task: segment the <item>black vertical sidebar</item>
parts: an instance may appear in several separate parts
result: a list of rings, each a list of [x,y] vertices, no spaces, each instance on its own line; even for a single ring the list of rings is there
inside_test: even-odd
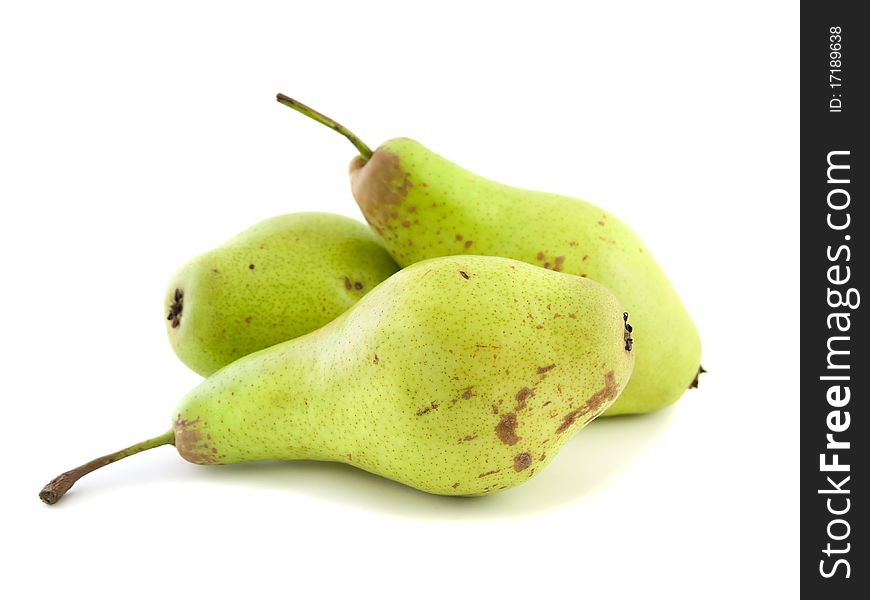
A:
[[[800,76],[801,280],[801,400],[801,533],[801,592],[809,598],[849,599],[870,597],[867,522],[868,484],[867,457],[870,453],[870,410],[870,365],[863,345],[869,342],[870,290],[865,285],[870,267],[866,254],[870,229],[867,113],[870,109],[866,83],[870,70],[867,50],[870,39],[870,20],[859,18],[858,10],[867,6],[857,2],[816,1],[801,3]]]

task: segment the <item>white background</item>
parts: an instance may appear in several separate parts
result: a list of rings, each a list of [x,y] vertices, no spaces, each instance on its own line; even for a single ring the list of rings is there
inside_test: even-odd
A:
[[[797,596],[798,492],[798,7],[791,2],[611,2],[362,2],[351,3],[95,2],[5,3],[0,11],[0,239],[2,263],[0,368],[3,406],[2,597],[21,598],[84,594],[92,598],[187,597],[392,597],[787,598]],[[345,175],[354,150],[346,140],[273,101],[280,90],[344,122],[373,147],[390,137],[410,136],[467,168],[499,181],[587,198],[633,225],[665,268],[701,330],[707,376],[672,409],[644,417],[597,421],[571,441],[547,470],[526,485],[481,500],[432,497],[344,466],[310,463],[205,468],[184,463],[169,446],[123,461],[85,479],[56,507],[42,506],[35,494],[57,472],[165,430],[176,401],[200,379],[177,361],[164,337],[162,294],[169,275],[181,262],[267,216],[302,210],[326,210],[359,217]]]

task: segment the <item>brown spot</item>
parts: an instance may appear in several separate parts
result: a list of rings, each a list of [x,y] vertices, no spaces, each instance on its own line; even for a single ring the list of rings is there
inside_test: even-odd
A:
[[[473,386],[468,386],[462,393],[462,398],[466,400],[470,399],[471,398],[473,394],[472,390]]]
[[[379,364],[379,358],[377,354],[374,354],[372,362],[376,365]]]
[[[409,173],[402,168],[400,158],[387,149],[378,148],[368,160],[359,155],[354,158],[349,166],[352,192],[366,219],[370,223],[385,229],[391,229],[390,221],[398,206],[402,204],[412,186]]]
[[[255,265],[253,264],[249,264],[248,267],[250,270],[254,270],[255,269]]]
[[[576,247],[578,244],[579,243],[575,240],[573,240],[569,242],[569,246]]]
[[[544,461],[546,457],[546,453],[542,452],[538,460],[540,461]]]
[[[411,223],[407,220],[403,220],[401,223],[402,226],[406,228],[410,227]]]
[[[354,285],[354,289],[358,290],[362,290],[364,286],[361,282],[355,282]]]
[[[471,240],[466,240],[464,244],[464,248],[467,249],[471,247],[473,243],[473,241]]]
[[[353,454],[350,453],[346,454],[348,461],[352,461],[352,455]]]
[[[418,208],[414,205],[408,205],[406,208],[409,213],[415,213],[417,209]],[[426,187],[426,185],[424,182],[423,186]]]
[[[561,271],[563,265],[565,261],[565,256],[556,256],[553,268],[556,271]]]
[[[526,407],[526,402],[527,398],[533,395],[534,391],[527,387],[524,387],[516,393],[515,398],[516,404],[515,411],[518,412]]]
[[[252,316],[248,316],[244,318],[245,323],[250,323],[252,320]]]
[[[528,452],[524,452],[515,456],[514,461],[514,470],[519,472],[527,468],[531,465],[532,461],[532,456]]]
[[[439,407],[439,403],[432,401],[429,405],[421,409],[416,412],[416,416],[422,416]]]
[[[548,262],[544,262],[543,266],[545,269],[550,267],[550,263]]]
[[[492,410],[493,414],[497,414],[499,413],[499,409],[497,405],[496,404],[492,404]]]
[[[500,469],[497,469],[482,473],[477,477],[482,478],[500,472]]]
[[[543,407],[545,407],[552,403],[551,401],[549,401],[545,402],[542,406]]]
[[[460,234],[456,234],[455,239],[457,241],[461,241],[463,240],[463,236]]]
[[[173,424],[173,428],[175,436],[175,445],[178,452],[185,460],[195,464],[214,464],[218,462],[218,458],[214,456],[217,450],[212,451],[212,447],[202,435],[197,426],[200,420],[198,416],[195,420],[182,420],[179,416]]]
[[[545,255],[543,251],[539,251],[537,254],[536,258],[539,260],[543,260],[545,259]]]
[[[505,444],[511,446],[516,444],[521,438],[516,435],[517,419],[515,413],[506,413],[501,418],[495,428],[495,432],[498,438]]]
[[[600,226],[604,226],[605,224],[606,223],[602,220],[598,220],[597,223]]]
[[[540,376],[540,374],[545,374],[557,366],[555,364],[551,364],[546,366],[537,368],[537,372]]]
[[[459,488],[457,487],[461,484],[459,482],[455,482],[452,486],[454,489]]]
[[[586,261],[589,257],[588,255],[584,255],[582,258],[582,261]]]
[[[467,435],[463,437],[460,441],[471,441],[477,437],[476,433],[475,435]]]
[[[689,389],[693,389],[698,388],[700,374],[708,372],[702,367],[704,366],[700,366],[693,380],[689,385]]]
[[[347,290],[353,289],[352,288],[352,283],[348,277],[346,275],[344,278],[344,285]]]
[[[576,319],[576,313],[569,313],[569,318]]]
[[[614,372],[612,370],[605,373],[605,386],[596,392],[584,403],[581,406],[565,415],[561,424],[556,430],[556,433],[562,433],[567,429],[579,418],[591,412],[596,416],[616,397],[619,391]]]
[[[464,271],[459,271],[459,274],[466,280],[467,280],[471,277]]]

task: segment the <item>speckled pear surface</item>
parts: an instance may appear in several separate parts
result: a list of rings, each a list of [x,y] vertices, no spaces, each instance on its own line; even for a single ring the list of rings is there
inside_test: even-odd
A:
[[[218,464],[265,460],[311,459],[343,462],[432,493],[454,495],[482,495],[520,484],[542,469],[574,433],[610,406],[628,381],[634,361],[620,303],[605,287],[588,280],[501,258],[469,256],[441,258],[417,263],[391,277],[332,323],[314,332],[245,357],[212,375],[185,397],[174,415],[175,445],[182,456],[193,463]]]
[[[166,291],[164,316],[170,342],[178,357],[193,370],[203,375],[209,375],[238,358],[275,344],[310,332],[326,324],[349,308],[399,268],[365,224],[343,216],[323,213],[295,213],[264,220],[234,237],[222,245],[189,261],[174,274]]]
[[[631,229],[611,214],[591,204],[569,197],[515,188],[482,178],[439,156],[413,140],[403,138],[387,141],[367,159],[360,155],[351,162],[350,174],[353,193],[368,222],[379,233],[392,256],[403,266],[437,256],[464,254],[504,256],[556,271],[587,277],[608,286],[631,314],[638,347],[635,371],[624,393],[605,414],[650,412],[675,402],[696,380],[700,365],[700,338],[691,318],[659,265]]]
[[[244,357],[213,374],[183,398],[166,433],[85,463],[52,479],[38,494],[43,503],[54,504],[83,476],[118,460],[163,445],[173,444],[183,458],[196,464],[213,465],[251,461],[308,459],[343,462],[432,493],[450,495],[484,495],[523,483],[543,468],[570,437],[611,405],[630,377],[634,361],[632,329],[616,297],[601,284],[501,257],[459,256],[422,261],[390,277],[340,317],[316,331]]]

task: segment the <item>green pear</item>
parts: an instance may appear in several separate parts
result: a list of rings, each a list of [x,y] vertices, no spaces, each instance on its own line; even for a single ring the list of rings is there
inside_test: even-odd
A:
[[[249,228],[220,246],[189,261],[174,274],[167,289],[165,300],[166,328],[172,347],[181,360],[193,370],[207,376],[242,356],[310,332],[326,324],[349,308],[398,268],[377,238],[365,224],[343,216],[320,213],[295,213],[267,219]]]
[[[589,203],[566,196],[520,189],[485,179],[454,164],[407,137],[387,141],[374,152],[351,132],[331,119],[280,93],[277,100],[345,135],[361,153],[349,165],[352,192],[367,221],[383,239],[390,254],[402,266],[437,256],[468,254],[502,256],[598,281],[612,290],[631,314],[641,346],[632,378],[623,394],[605,415],[650,412],[674,403],[688,387],[695,387],[700,369],[700,338],[690,316],[660,266],[633,231],[613,215]]]
[[[173,416],[173,428],[164,435],[101,458],[59,476],[44,488],[40,498],[52,504],[82,475],[131,454],[163,444],[173,444],[182,457],[195,464],[212,465],[252,461],[310,459],[346,463],[437,495],[483,495],[523,483],[544,467],[572,435],[612,404],[630,377],[634,358],[627,318],[613,293],[593,281],[498,257],[462,256],[422,261],[392,276],[333,322],[309,334],[243,357],[203,381],[182,400]]]

